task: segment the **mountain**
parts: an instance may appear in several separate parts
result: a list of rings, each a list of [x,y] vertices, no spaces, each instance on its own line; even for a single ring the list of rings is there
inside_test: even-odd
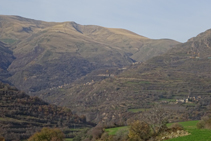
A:
[[[7,70],[11,75],[11,76],[3,80],[7,80],[18,88],[27,92],[28,93],[34,93],[64,85],[68,85],[88,74],[93,74],[94,71],[104,69],[105,71],[109,68],[120,68],[131,64],[136,61],[140,62],[145,61],[157,55],[164,53],[178,43],[176,41],[168,39],[153,40],[136,34],[130,31],[122,29],[107,28],[93,25],[81,25],[74,22],[64,22],[60,23],[52,22],[47,22],[29,19],[17,16],[8,16],[0,15],[0,41],[4,42],[11,51],[12,51],[15,58],[9,66]]]
[[[31,97],[20,91],[19,91],[14,87],[0,82],[0,133],[7,141],[14,140],[21,140],[29,138],[33,134],[39,130],[43,127],[62,128],[60,129],[65,130],[66,136],[74,136],[73,131],[77,131],[80,128],[88,127],[92,127],[92,124],[86,122],[86,118],[83,116],[79,117],[78,115],[72,113],[70,109],[49,104],[42,100],[37,97]]]
[[[189,40],[187,43],[179,44],[164,54],[153,58],[143,63],[132,66],[118,75],[98,82],[91,82],[87,84],[80,84],[67,88],[60,88],[51,91],[46,95],[40,95],[40,97],[58,105],[61,105],[73,108],[77,113],[86,114],[88,120],[96,122],[112,123],[124,124],[126,120],[133,116],[135,112],[140,112],[151,107],[154,103],[164,103],[165,108],[172,108],[177,113],[183,114],[180,116],[176,115],[177,119],[199,119],[209,108],[211,97],[211,54],[211,29],[210,29]],[[178,98],[182,102],[187,99],[191,102],[188,103],[177,103]],[[57,94],[59,97],[55,98]]]
[[[13,55],[12,51],[9,50],[3,42],[0,42],[0,80],[2,80],[9,77],[10,75],[8,71],[7,70],[7,69],[12,62],[15,58]]]

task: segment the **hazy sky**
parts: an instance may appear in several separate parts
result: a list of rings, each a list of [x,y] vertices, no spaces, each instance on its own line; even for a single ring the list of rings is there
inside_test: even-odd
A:
[[[77,23],[84,25],[98,25],[106,27],[121,28],[127,29],[137,33],[144,36],[155,39],[165,38],[169,38],[174,39],[181,42],[185,42],[190,38],[210,28],[211,28],[211,0],[0,0],[0,15],[18,15],[20,16],[38,20],[51,21],[61,22],[66,21],[74,21]]]

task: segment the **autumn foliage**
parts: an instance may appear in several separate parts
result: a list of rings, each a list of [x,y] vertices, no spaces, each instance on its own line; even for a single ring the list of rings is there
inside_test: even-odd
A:
[[[56,128],[52,128],[54,129],[44,127],[40,132],[37,132],[27,140],[30,141],[63,141],[64,137],[64,135],[62,131]]]
[[[145,122],[142,122],[138,120],[137,120],[133,122],[132,122],[129,129],[129,135],[128,135],[130,139],[135,140],[133,141],[145,140],[149,138],[150,138],[151,134],[151,129],[149,124]]]
[[[211,129],[211,116],[209,115],[210,116],[203,117],[197,124],[197,128],[202,129]]]

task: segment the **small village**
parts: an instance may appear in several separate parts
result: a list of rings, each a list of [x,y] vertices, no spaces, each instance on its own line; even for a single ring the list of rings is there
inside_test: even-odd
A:
[[[183,98],[170,101],[164,100],[159,103],[163,104],[171,104],[186,103],[192,103],[198,101],[203,97],[200,96],[188,96],[187,98]]]

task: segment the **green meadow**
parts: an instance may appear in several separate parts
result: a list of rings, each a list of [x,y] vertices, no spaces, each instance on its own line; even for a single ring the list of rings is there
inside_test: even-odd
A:
[[[104,130],[110,134],[108,135],[115,135],[117,132],[118,131],[122,129],[128,129],[128,126],[124,126],[122,127],[108,128]]]
[[[197,129],[196,124],[199,122],[197,121],[188,121],[184,122],[179,122],[179,124],[181,124],[185,129],[187,131],[191,134],[190,135],[176,138],[170,139],[167,141],[211,141],[211,130],[205,129]],[[128,129],[128,126],[124,126],[122,127],[118,127],[105,129],[105,131],[109,133],[109,135],[115,135],[119,130],[124,129]],[[172,123],[171,123],[169,124],[167,125],[170,126],[171,126]]]
[[[211,130],[203,129],[197,129],[196,127],[196,123],[197,125],[198,121],[189,121],[185,122],[179,122],[179,124],[183,125],[183,126],[185,129],[187,131],[192,134],[189,134],[191,135],[176,138],[167,140],[170,141],[211,141]]]

